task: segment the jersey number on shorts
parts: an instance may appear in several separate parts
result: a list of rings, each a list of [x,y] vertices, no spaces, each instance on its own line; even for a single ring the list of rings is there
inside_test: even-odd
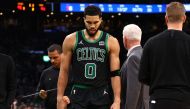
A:
[[[85,77],[88,79],[94,79],[96,76],[96,64],[94,63],[87,63],[85,66]]]

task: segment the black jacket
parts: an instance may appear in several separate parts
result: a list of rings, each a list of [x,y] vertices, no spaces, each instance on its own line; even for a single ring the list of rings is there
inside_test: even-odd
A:
[[[56,89],[56,90],[55,90],[48,92],[47,93],[47,98],[45,100],[45,105],[46,109],[56,109],[56,103],[57,93],[57,84],[59,73],[59,69],[56,69],[56,68],[52,66],[48,68],[43,71],[41,75],[40,81],[38,85],[37,91],[39,91],[43,89],[43,90],[48,91],[46,90]]]
[[[151,99],[164,99],[162,98],[179,100],[190,103],[190,36],[185,33],[186,32],[175,30],[167,30],[155,36],[149,40],[147,42],[144,47],[143,54],[141,60],[139,76],[139,80],[144,83],[150,85],[150,93]]]
[[[16,80],[15,65],[13,60],[10,56],[3,54],[0,53],[0,109],[9,109],[12,102],[13,102],[16,92]]]

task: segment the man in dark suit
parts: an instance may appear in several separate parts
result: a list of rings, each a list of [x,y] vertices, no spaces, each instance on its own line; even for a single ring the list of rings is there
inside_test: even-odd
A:
[[[15,65],[13,60],[12,57],[8,56],[9,55],[1,54],[0,52],[0,109],[10,109],[16,93],[16,80]]]
[[[121,93],[122,91],[121,109],[148,109],[149,96],[148,95],[148,87],[142,84],[138,81],[138,77],[139,67],[142,51],[142,48],[140,44],[142,32],[140,28],[136,25],[134,24],[130,24],[126,26],[125,26],[123,30],[123,41],[124,47],[128,50],[127,57],[128,57],[124,63],[121,69],[122,90]]]
[[[42,72],[38,86],[37,90],[40,91],[39,96],[39,97],[45,101],[45,109],[56,109],[56,103],[57,91],[56,87],[57,89],[57,82],[59,74],[59,71],[61,60],[62,49],[60,45],[56,44],[52,44],[47,50],[48,51],[48,55],[50,59],[52,66],[49,67]],[[46,91],[49,90],[53,90],[49,92]]]
[[[37,91],[41,92],[39,94],[39,97],[45,101],[45,109],[56,109],[56,105],[57,89],[57,84],[59,73],[60,68],[61,60],[62,49],[60,45],[56,44],[53,44],[49,46],[47,50],[48,51],[48,55],[50,59],[50,61],[52,65],[43,71],[41,75],[37,90]],[[67,86],[67,90],[65,94],[68,95],[70,93],[71,87],[71,78],[69,78],[69,85]],[[49,92],[46,91],[49,90]],[[70,74],[71,76],[71,73]]]

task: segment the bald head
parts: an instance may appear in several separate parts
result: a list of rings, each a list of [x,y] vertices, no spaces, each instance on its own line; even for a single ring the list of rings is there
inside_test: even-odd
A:
[[[140,27],[134,24],[128,24],[130,25],[126,25],[123,30],[123,36],[124,40],[126,38],[129,40],[141,40],[142,31],[141,31]]]

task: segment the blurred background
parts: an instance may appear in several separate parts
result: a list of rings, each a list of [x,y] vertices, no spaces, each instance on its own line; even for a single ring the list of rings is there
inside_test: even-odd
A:
[[[121,47],[120,57],[121,61],[121,66],[126,58],[126,54],[127,52],[124,48],[122,40],[122,30],[125,25],[132,23],[134,23],[140,26],[143,32],[141,45],[142,43],[142,47],[146,41],[151,37],[156,34],[166,29],[164,18],[165,7],[167,3],[171,2],[171,0],[101,0],[35,0],[4,0],[0,5],[0,52],[10,55],[13,57],[16,64],[16,71],[18,76],[17,83],[18,83],[17,90],[17,97],[30,94],[35,93],[36,88],[39,81],[42,70],[50,66],[50,62],[48,60],[46,48],[53,43],[57,43],[61,45],[66,35],[67,35],[73,32],[84,28],[83,19],[83,13],[84,7],[90,4],[94,4],[99,5],[103,12],[103,21],[101,29],[109,33],[118,39]],[[43,104],[35,100],[33,96],[23,99],[17,99],[18,107],[27,107],[25,109],[43,109]],[[184,27],[184,32],[190,33],[190,20],[188,17],[190,17],[190,0],[180,0],[180,2],[186,4],[187,14],[187,20]]]

